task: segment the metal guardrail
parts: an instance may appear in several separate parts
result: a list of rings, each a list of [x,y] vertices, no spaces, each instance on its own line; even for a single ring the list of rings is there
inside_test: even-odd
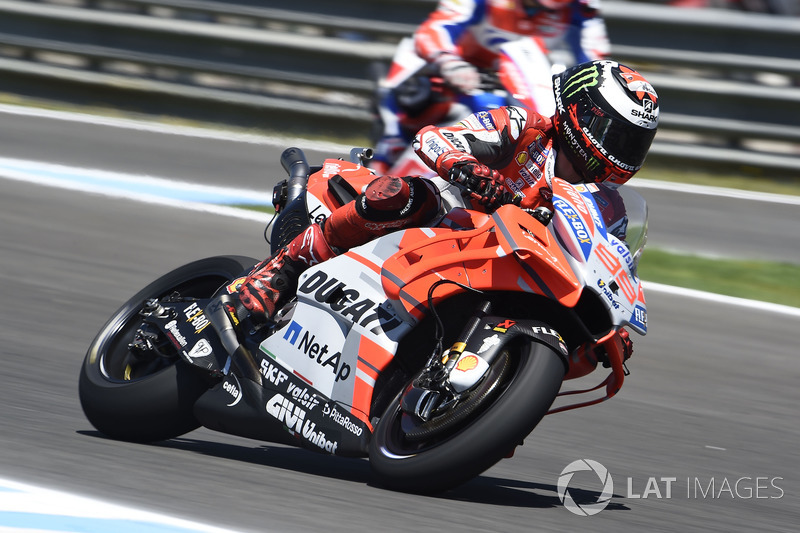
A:
[[[412,31],[436,4],[433,0],[305,0],[271,9],[256,0],[238,0],[234,3],[205,0],[51,0],[47,2],[0,0],[0,91],[104,103],[134,109],[261,126],[294,133],[314,131],[353,138],[368,135],[375,66],[389,63],[397,41]],[[612,43],[612,56],[641,70],[658,90],[662,107],[662,125],[649,159],[750,168],[762,172],[793,174],[800,172],[800,126],[800,19],[714,10],[692,10],[623,2],[606,2],[604,13]]]
[[[252,5],[235,4],[206,0],[121,0],[107,5],[121,11],[151,16],[167,16],[188,20],[264,28],[279,31],[290,31],[330,37],[343,37],[363,41],[385,41],[395,43],[416,29],[416,23],[399,23],[385,12],[375,11],[368,16],[365,7],[369,5],[388,7],[390,2],[377,0],[370,4],[356,1],[357,7],[338,2],[332,4],[338,8],[329,12],[323,10],[327,4],[329,10],[332,3],[318,3],[308,7],[309,1],[298,4],[302,10],[272,8],[256,3]],[[408,2],[395,2],[394,13],[403,8]],[[354,18],[369,20],[369,24],[354,24]],[[432,5],[428,2],[416,2],[427,10]],[[102,7],[102,3],[95,1],[94,6]],[[378,15],[386,20],[376,20]]]

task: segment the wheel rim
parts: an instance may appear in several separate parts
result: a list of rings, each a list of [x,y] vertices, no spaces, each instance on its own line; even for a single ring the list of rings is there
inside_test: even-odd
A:
[[[134,333],[141,326],[141,321],[138,317],[139,308],[135,308],[121,323],[117,332],[113,335],[111,344],[102,352],[99,363],[100,372],[110,382],[131,382],[149,377],[175,364],[179,359],[176,352],[171,358],[163,357],[156,354],[136,354],[128,348],[128,344],[133,340]]]
[[[467,398],[452,409],[428,422],[421,423],[415,422],[411,416],[403,412],[398,401],[391,414],[382,449],[389,455],[399,457],[418,454],[440,445],[444,442],[456,436],[476,418],[510,385],[514,378],[516,369],[509,356],[508,352],[504,352],[492,366],[486,377]]]
[[[180,361],[179,353],[167,342],[163,345],[169,347],[171,352],[165,356],[154,353],[144,354],[135,353],[127,347],[131,342],[135,333],[143,323],[139,313],[144,303],[145,297],[141,304],[123,311],[118,318],[113,333],[106,337],[108,345],[100,351],[99,370],[107,381],[118,383],[126,383],[148,378],[174,365]],[[212,296],[222,286],[228,282],[228,277],[217,274],[207,274],[186,280],[152,297],[159,299],[177,293],[180,297],[191,298],[206,298]]]

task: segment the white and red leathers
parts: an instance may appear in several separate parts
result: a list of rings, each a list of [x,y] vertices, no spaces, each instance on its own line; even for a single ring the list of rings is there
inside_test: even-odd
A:
[[[540,201],[540,188],[547,187],[547,181],[542,179],[546,173],[552,178],[555,164],[555,152],[553,144],[555,130],[550,119],[519,107],[504,107],[495,110],[479,112],[452,126],[439,127],[429,126],[419,132],[414,142],[415,151],[424,162],[445,180],[449,180],[450,173],[454,166],[465,161],[473,161],[496,170],[505,178],[503,185],[510,192],[522,197],[521,208],[537,208]]]
[[[556,46],[566,42],[574,56],[573,63],[579,63],[603,58],[608,55],[610,48],[604,23],[601,17],[599,0],[542,0],[538,2],[528,2],[524,0],[441,0],[437,8],[417,30],[414,37],[417,54],[428,62],[433,62],[442,54],[453,54],[478,67],[493,68],[498,48],[504,42],[524,37],[532,37],[540,43],[542,54],[546,55]],[[530,7],[537,3],[542,7]]]
[[[471,162],[488,167],[498,172],[504,188],[517,197],[521,208],[531,209],[541,206],[550,206],[552,180],[556,175],[557,145],[555,141],[556,132],[551,119],[520,107],[511,106],[473,114],[455,125],[442,127],[428,126],[418,133],[414,142],[415,151],[424,162],[445,180],[450,180],[450,173],[454,166]],[[609,230],[624,239],[626,221],[624,205],[618,193],[601,185],[590,184]]]
[[[552,115],[555,109],[552,95],[553,51],[568,52],[559,59],[567,66],[606,57],[611,50],[598,0],[440,0],[437,8],[417,30],[413,38],[416,55],[429,64],[437,65],[442,76],[448,84],[463,93],[468,93],[478,85],[479,78],[476,67],[496,72],[500,46],[507,42],[530,36],[534,45],[527,49],[526,63],[529,69],[532,110],[547,116]],[[434,83],[426,106],[409,110],[404,107],[392,90],[386,90],[381,96],[378,107],[382,131],[376,142],[376,152],[373,167],[384,173],[390,167],[413,136],[424,125],[433,124],[447,116],[449,107]],[[389,74],[404,70],[394,64]]]

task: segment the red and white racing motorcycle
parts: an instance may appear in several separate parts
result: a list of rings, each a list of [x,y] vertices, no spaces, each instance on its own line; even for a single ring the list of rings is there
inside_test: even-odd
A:
[[[598,403],[616,394],[624,382],[627,355],[620,333],[623,327],[646,333],[646,306],[636,267],[646,232],[646,205],[632,190],[625,194],[629,223],[627,244],[608,232],[589,187],[553,179],[554,209],[531,212],[505,204],[490,215],[452,205],[436,226],[393,232],[311,268],[301,275],[297,297],[267,325],[253,323],[237,306],[231,290],[256,259],[222,255],[193,262],[164,275],[137,293],[108,320],[89,347],[80,375],[80,399],[87,418],[99,431],[113,438],[142,442],[173,438],[200,427],[265,441],[284,443],[323,453],[369,458],[377,482],[392,489],[420,492],[440,492],[473,478],[513,452],[546,414]],[[280,210],[271,234],[275,249],[355,196],[375,176],[364,165],[365,153],[354,151],[349,161],[332,158],[310,168],[300,150],[289,148],[281,159],[291,178],[276,189],[275,205]],[[597,371],[607,374],[594,389],[561,391],[563,382]],[[586,396],[573,403],[561,404],[563,399]]]

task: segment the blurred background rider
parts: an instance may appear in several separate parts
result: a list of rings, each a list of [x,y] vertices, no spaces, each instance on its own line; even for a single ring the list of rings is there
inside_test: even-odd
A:
[[[377,153],[370,166],[380,172],[386,172],[410,143],[417,131],[427,125],[458,120],[471,111],[450,118],[452,98],[441,85],[467,95],[478,89],[481,81],[479,70],[496,72],[499,47],[505,42],[531,37],[534,44],[529,63],[529,73],[536,76],[536,87],[542,87],[534,96],[534,108],[529,110],[548,116],[554,111],[551,89],[552,76],[570,65],[608,57],[610,46],[598,0],[441,0],[437,8],[418,28],[413,37],[413,52],[430,67],[424,70],[425,80],[415,76],[394,87],[390,79],[404,68],[396,60],[379,90],[377,120],[374,144]]]

